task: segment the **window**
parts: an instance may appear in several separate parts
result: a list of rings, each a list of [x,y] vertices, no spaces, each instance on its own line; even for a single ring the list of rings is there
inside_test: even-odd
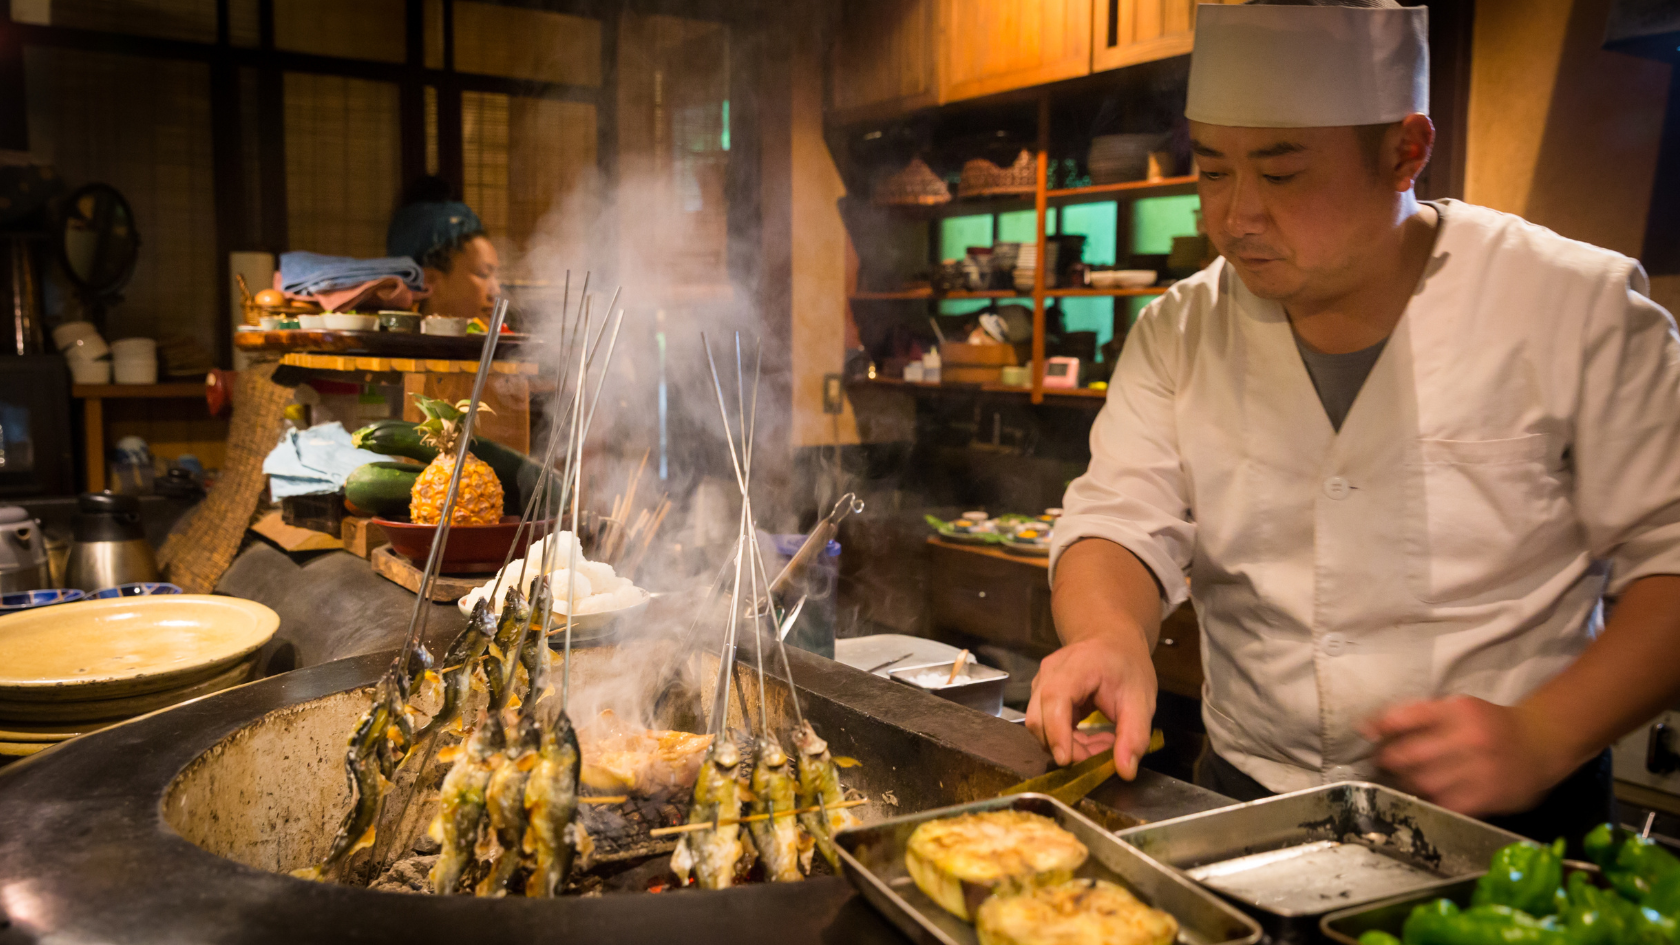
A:
[[[389,63],[401,63],[406,59],[405,0],[273,0],[275,45],[279,49],[324,56],[371,60]]]
[[[288,72],[284,78],[287,221],[289,247],[328,254],[371,257],[384,256],[386,231],[401,184],[400,135],[398,124],[398,86],[388,82]]]

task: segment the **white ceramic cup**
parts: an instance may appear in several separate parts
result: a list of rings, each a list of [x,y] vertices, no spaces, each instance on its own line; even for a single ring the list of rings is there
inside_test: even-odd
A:
[[[149,338],[136,337],[118,340],[110,343],[110,349],[113,359],[120,360],[126,357],[137,358],[155,359],[156,353],[156,341]]]
[[[75,321],[62,324],[55,328],[52,333],[53,339],[58,350],[63,351],[76,343],[79,339],[92,338],[99,338],[98,332],[93,324],[85,321]]]
[[[110,353],[110,348],[104,340],[96,334],[89,337],[80,337],[73,340],[71,344],[61,349],[65,357],[72,361],[92,362],[100,360]]]
[[[111,383],[112,362],[97,360],[82,360],[75,358],[67,358],[73,383],[79,385],[103,385]]]
[[[139,359],[118,357],[113,363],[113,373],[115,384],[155,384],[157,380],[157,363],[155,358]]]

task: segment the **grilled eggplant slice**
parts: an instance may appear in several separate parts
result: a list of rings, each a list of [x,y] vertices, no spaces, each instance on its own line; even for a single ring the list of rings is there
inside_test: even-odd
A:
[[[1017,896],[992,896],[977,909],[977,932],[981,945],[1171,945],[1177,935],[1178,923],[1171,915],[1145,905],[1120,886],[1103,880],[1079,879],[1045,887]]]
[[[966,921],[973,921],[974,910],[991,894],[1012,895],[1067,881],[1089,854],[1085,846],[1075,837],[1048,818],[1025,811],[1000,810],[929,821],[918,826],[909,839],[905,856],[907,870],[920,890],[948,911]]]

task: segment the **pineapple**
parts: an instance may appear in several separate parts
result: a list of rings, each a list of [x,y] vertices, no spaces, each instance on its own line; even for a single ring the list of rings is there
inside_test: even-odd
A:
[[[436,524],[440,522],[456,460],[456,449],[467,449],[461,438],[461,422],[471,401],[463,400],[452,406],[444,401],[415,394],[416,402],[427,419],[417,426],[423,442],[439,450],[438,454],[417,478],[411,490],[410,518],[416,524]],[[493,469],[485,462],[468,452],[452,517],[452,525],[491,525],[499,522],[503,511],[503,489]],[[480,411],[490,411],[488,404],[480,404]]]

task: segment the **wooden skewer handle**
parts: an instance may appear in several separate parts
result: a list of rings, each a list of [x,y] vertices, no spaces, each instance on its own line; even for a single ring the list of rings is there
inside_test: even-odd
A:
[[[629,800],[629,795],[612,795],[608,796],[582,796],[577,799],[580,804],[606,805],[623,803]]]

